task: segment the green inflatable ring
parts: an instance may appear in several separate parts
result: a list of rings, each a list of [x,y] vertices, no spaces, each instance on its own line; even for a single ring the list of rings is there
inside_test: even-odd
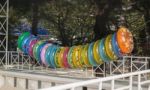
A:
[[[30,35],[30,33],[29,32],[25,32],[22,34],[21,35],[18,39],[18,47],[21,51],[22,49],[22,43],[24,39]]]

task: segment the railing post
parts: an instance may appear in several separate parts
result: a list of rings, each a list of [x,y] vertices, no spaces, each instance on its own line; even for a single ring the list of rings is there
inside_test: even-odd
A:
[[[131,55],[131,70],[129,71],[133,72],[132,68],[133,70],[132,66],[133,68],[132,64],[133,66],[133,60]]]
[[[23,61],[23,53],[21,51],[20,55],[21,53],[21,61]],[[20,60],[18,58],[18,70],[19,68],[20,70],[19,65]],[[21,64],[22,66],[22,63]]]
[[[103,68],[103,72],[101,73],[103,73],[103,77],[106,77],[107,73],[106,72],[106,64],[108,63],[105,63]]]
[[[23,71],[23,68],[24,64],[25,56],[23,52],[22,54],[23,60],[22,58],[21,65],[20,66]]]
[[[85,68],[85,75],[87,78],[88,74],[88,70],[86,66]]]
[[[115,90],[115,85],[114,87],[115,83],[114,85],[115,82],[113,78],[111,81],[111,90]]]
[[[18,58],[18,63],[20,60],[20,56],[19,52],[17,52]]]
[[[146,61],[145,65],[146,63],[145,67],[145,70],[149,69],[148,68],[148,58],[146,56],[145,60],[146,58],[145,62]],[[146,76],[146,81],[148,79],[148,75],[144,75]],[[150,90],[149,88],[148,90]]]
[[[92,77],[94,77],[94,75],[95,71],[93,65],[92,67]]]
[[[148,90],[150,90],[150,85],[148,85]]]
[[[138,74],[138,90],[141,90],[141,74]]]
[[[98,90],[102,90],[102,82],[100,82],[98,88]]]
[[[10,58],[10,65],[13,65],[13,61],[12,58],[13,60],[12,56],[12,52],[10,50],[9,54]]]
[[[110,77],[112,74],[112,62],[109,62],[110,68]]]
[[[31,69],[31,65],[30,64],[32,64],[31,61],[32,61],[30,56],[29,55],[29,72]]]
[[[6,65],[10,65],[9,62],[10,62],[9,57],[9,51],[7,51],[7,55],[8,63],[7,61],[8,64]]]
[[[132,90],[133,80],[133,76],[132,75],[128,78],[130,78],[129,86],[129,90]]]
[[[123,75],[125,72],[125,57],[123,57]]]
[[[6,59],[5,66],[6,71],[8,67],[8,51],[6,51],[5,54],[5,61]]]
[[[144,58],[147,60],[145,60],[146,62],[145,70],[147,70],[149,68],[148,65],[149,64],[148,61],[148,57]]]
[[[72,87],[71,90],[75,90],[75,87]]]

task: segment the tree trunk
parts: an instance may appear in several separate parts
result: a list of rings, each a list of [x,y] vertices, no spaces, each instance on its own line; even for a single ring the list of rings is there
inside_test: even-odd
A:
[[[104,2],[101,2],[101,0],[95,0],[95,2],[97,6],[98,10],[97,9],[96,21],[94,29],[95,36],[94,40],[97,40],[102,38],[109,34],[111,31],[108,30],[107,25],[109,18],[110,12],[113,11],[114,8],[121,8],[121,3],[122,5],[121,0],[106,0],[104,4]]]
[[[114,8],[118,8],[119,7],[120,9],[121,5],[121,1],[119,0],[106,0],[105,4],[104,2],[101,2],[101,0],[95,0],[96,6],[97,4],[98,9],[96,17],[96,20],[94,30],[95,35],[94,39],[95,41],[99,39],[103,38],[111,32],[111,31],[108,30],[107,25],[109,18],[110,12],[113,11]],[[104,64],[100,65],[100,68],[103,70],[107,68],[104,68]],[[94,71],[97,72],[101,72],[102,74],[101,70],[97,69],[99,70]],[[97,75],[95,76],[100,76],[100,77],[104,75],[95,74]]]
[[[149,10],[147,9],[145,9],[144,16],[145,21],[146,25],[145,29],[146,39],[146,49],[145,50],[146,55],[149,56],[150,54],[148,53],[146,53],[146,52],[150,52],[148,51],[150,50],[148,46],[149,46],[148,43],[149,45],[150,33],[150,19]],[[149,61],[149,63],[150,63],[150,62]]]
[[[107,20],[107,16],[101,15],[97,15],[96,17],[96,21],[94,29],[95,36],[94,40],[97,40],[102,38],[108,34],[107,27],[106,26]]]
[[[150,14],[148,13],[150,13],[148,9],[146,10],[145,8],[144,17],[146,25],[146,30],[145,28],[146,34],[146,36],[149,36],[150,34]]]
[[[33,12],[32,16],[33,14],[32,19],[32,34],[36,36],[37,34],[37,30],[39,18],[38,14],[40,13],[38,13],[39,5],[38,0],[32,0],[32,8]]]
[[[64,25],[64,21],[60,19],[60,16],[58,16],[58,25],[59,37],[62,42],[62,45],[65,46],[69,46],[69,44],[68,35],[66,35],[66,31],[64,27],[66,27]]]

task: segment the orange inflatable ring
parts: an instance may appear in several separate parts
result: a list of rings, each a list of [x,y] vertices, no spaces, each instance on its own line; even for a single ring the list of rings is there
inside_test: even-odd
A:
[[[65,48],[66,47],[62,47],[60,50],[59,56],[58,59],[58,63],[60,67],[60,68],[64,68],[65,66],[63,64],[63,55]]]
[[[131,33],[128,29],[124,27],[120,27],[118,30],[117,35],[117,39],[118,45],[122,53],[131,53],[132,52],[134,43],[133,42],[133,37]]]

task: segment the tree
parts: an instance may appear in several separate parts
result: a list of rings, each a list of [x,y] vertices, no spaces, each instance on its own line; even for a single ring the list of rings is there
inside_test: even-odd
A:
[[[96,20],[95,27],[94,28],[95,36],[95,40],[102,38],[109,34],[110,32],[107,27],[108,21],[109,21],[109,17],[111,12],[114,11],[115,8],[119,8],[117,9],[121,8],[121,0],[95,0],[96,5],[97,5]]]
[[[32,13],[33,11],[32,18],[32,35],[33,33],[36,37],[37,33],[37,30],[39,18],[39,7],[40,1],[38,0],[32,0]]]
[[[65,46],[71,46],[75,44],[82,44],[83,42],[83,38],[86,37],[88,37],[92,35],[90,34],[87,36],[87,32],[88,33],[92,33],[92,29],[94,24],[93,9],[94,8],[89,1],[83,0],[70,1],[70,0],[53,0],[51,1],[45,5],[46,6],[41,7],[41,18],[42,18],[48,22],[49,22],[48,27],[48,28],[53,29],[52,32],[56,34],[58,39],[62,41],[62,45]]]
[[[137,1],[133,0],[74,0],[22,0],[10,0],[10,20],[9,18],[10,27],[16,27],[19,23],[19,19],[22,18],[26,18],[32,25],[33,34],[37,35],[36,34],[36,28],[40,25],[48,29],[50,33],[49,37],[54,37],[61,41],[63,46],[69,46],[88,43],[92,42],[94,36],[94,40],[100,39],[112,32],[109,27],[111,26],[110,24],[112,21],[116,28],[120,25],[116,24],[120,21],[116,21],[116,17],[121,16],[125,17],[126,23],[129,29],[130,29],[134,36],[137,43],[140,37],[146,38],[145,35],[148,36],[150,31],[149,28],[149,11],[149,0],[142,0]],[[140,29],[139,26],[143,25],[144,27],[144,22],[146,25],[146,29]],[[128,10],[123,10],[124,6],[123,7],[124,4],[127,9]],[[138,50],[142,53],[144,52],[143,48],[142,50]],[[139,32],[146,32],[146,34],[142,33]],[[141,16],[144,15],[144,18]],[[138,44],[135,45],[139,46]],[[137,49],[139,48],[138,46]]]
[[[147,36],[150,36],[150,1],[148,0],[142,0],[140,1],[133,1],[136,2],[136,3],[134,7],[135,9],[140,11],[140,12],[144,14],[144,17],[146,26],[145,31]]]
[[[150,38],[150,1],[148,0],[137,0],[139,1],[135,0],[130,1],[133,3],[136,3],[134,4],[133,5],[133,9],[137,10],[144,16],[143,20],[144,18],[144,28],[141,28],[143,29],[139,32],[143,32],[139,34],[141,35],[139,36],[141,39],[141,47],[143,51],[141,53],[145,55],[150,55],[150,54],[146,52],[150,52],[148,51],[150,50],[148,46],[149,46]]]

